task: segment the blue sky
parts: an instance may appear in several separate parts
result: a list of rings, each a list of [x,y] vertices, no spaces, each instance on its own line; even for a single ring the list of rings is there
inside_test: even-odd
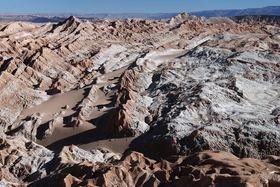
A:
[[[251,8],[269,6],[280,6],[280,0],[0,0],[0,14],[3,13],[158,13],[177,12],[181,12],[186,11],[186,12],[203,10],[220,9],[228,9]]]

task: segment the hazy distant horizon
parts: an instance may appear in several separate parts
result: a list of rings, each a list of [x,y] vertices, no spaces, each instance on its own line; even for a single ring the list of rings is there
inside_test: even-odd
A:
[[[209,0],[185,0],[187,1],[175,0],[171,1],[167,0],[142,0],[141,2],[128,0],[103,0],[102,2],[98,0],[83,0],[79,1],[75,0],[40,0],[42,1],[34,0],[10,0],[0,2],[0,14],[4,15],[11,14],[20,14],[24,15],[29,14],[55,14],[53,15],[60,14],[145,14],[168,13],[191,12],[214,10],[242,9],[251,8],[260,8],[270,6],[280,6],[279,0],[269,0],[265,1],[261,0],[241,0],[229,1],[215,0],[210,2]]]
[[[21,12],[16,13],[10,12],[4,13],[0,12],[0,15],[32,15],[37,16],[35,15],[42,16],[69,16],[73,15],[73,16],[77,15],[81,16],[85,15],[131,15],[136,14],[143,15],[147,15],[152,14],[150,15],[161,14],[177,14],[185,12],[186,13],[193,13],[211,11],[220,11],[235,10],[239,10],[254,9],[270,7],[275,7],[273,6],[264,6],[266,7],[262,7],[252,8],[251,7],[245,8],[227,9],[210,9],[195,11],[191,11],[169,12],[115,12],[111,13],[106,12],[94,13],[76,13],[72,12],[54,13],[26,13],[19,13]],[[276,7],[280,7],[280,5],[278,6],[274,6]]]

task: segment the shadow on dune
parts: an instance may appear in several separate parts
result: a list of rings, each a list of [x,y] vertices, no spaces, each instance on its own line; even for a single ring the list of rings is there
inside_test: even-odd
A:
[[[49,122],[47,122],[43,124],[38,127],[37,130],[36,139],[41,140],[44,138],[45,134],[45,133],[49,128]]]
[[[56,152],[61,150],[64,146],[75,145],[79,146],[80,145],[92,143],[96,141],[111,139],[116,137],[113,132],[109,130],[111,125],[110,120],[110,112],[111,114],[110,110],[109,112],[99,117],[89,121],[91,123],[95,125],[97,127],[94,129],[92,129],[75,135],[59,140],[47,146],[47,148]]]

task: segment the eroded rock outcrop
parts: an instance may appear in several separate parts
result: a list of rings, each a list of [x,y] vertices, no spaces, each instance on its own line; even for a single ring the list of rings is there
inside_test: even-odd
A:
[[[103,167],[99,165],[94,165],[87,163],[77,165],[72,168],[62,169],[60,174],[52,177],[55,178],[59,178],[60,182],[53,181],[49,178],[41,179],[30,186],[51,185],[63,184],[65,186],[79,185],[86,186],[169,186],[184,186],[188,185],[193,186],[221,186],[225,185],[234,186],[276,186],[280,184],[280,179],[278,174],[279,168],[276,163],[277,163],[278,158],[272,157],[263,161],[252,159],[240,159],[226,152],[210,152],[208,151],[195,154],[188,157],[176,156],[172,157],[167,160],[157,161],[146,158],[141,153],[133,152],[123,157],[119,164]],[[80,167],[79,172],[74,172],[76,167]]]
[[[2,138],[0,143],[1,169],[0,185],[7,186],[29,185],[34,186],[184,186],[272,186],[279,186],[279,165],[280,101],[280,65],[280,31],[278,18],[254,17],[205,19],[185,14],[181,14],[167,21],[141,20],[128,19],[124,20],[84,21],[71,17],[63,22],[55,24],[36,25],[24,23],[0,24],[0,134]]]

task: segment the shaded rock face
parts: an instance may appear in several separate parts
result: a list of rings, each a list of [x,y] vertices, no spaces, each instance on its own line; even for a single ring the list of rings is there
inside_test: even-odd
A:
[[[31,186],[50,185],[57,185],[62,184],[65,186],[70,186],[74,185],[81,186],[136,186],[184,186],[188,185],[193,186],[222,186],[226,185],[231,186],[276,186],[280,184],[279,175],[277,174],[279,171],[279,167],[272,162],[277,162],[278,158],[274,157],[266,160],[244,159],[240,159],[226,152],[212,152],[206,151],[187,157],[174,156],[166,160],[157,162],[157,161],[146,158],[142,154],[135,152],[130,153],[122,158],[119,164],[115,165],[109,165],[106,169],[97,165],[92,165],[87,163],[83,163],[69,168],[60,170],[60,173],[50,178],[45,178],[36,182],[31,184]],[[76,171],[77,167],[79,167],[79,172]],[[56,183],[53,179],[58,179]]]
[[[205,19],[181,14],[168,21],[138,20],[131,19],[114,21],[110,20],[91,22],[71,17],[63,22],[56,24],[36,25],[25,23],[14,23],[0,26],[0,140],[1,171],[0,185],[7,186],[29,185],[34,186],[225,186],[279,186],[279,172],[280,94],[280,35],[279,20],[250,17],[233,19],[225,18]],[[128,137],[134,137],[130,144]]]

